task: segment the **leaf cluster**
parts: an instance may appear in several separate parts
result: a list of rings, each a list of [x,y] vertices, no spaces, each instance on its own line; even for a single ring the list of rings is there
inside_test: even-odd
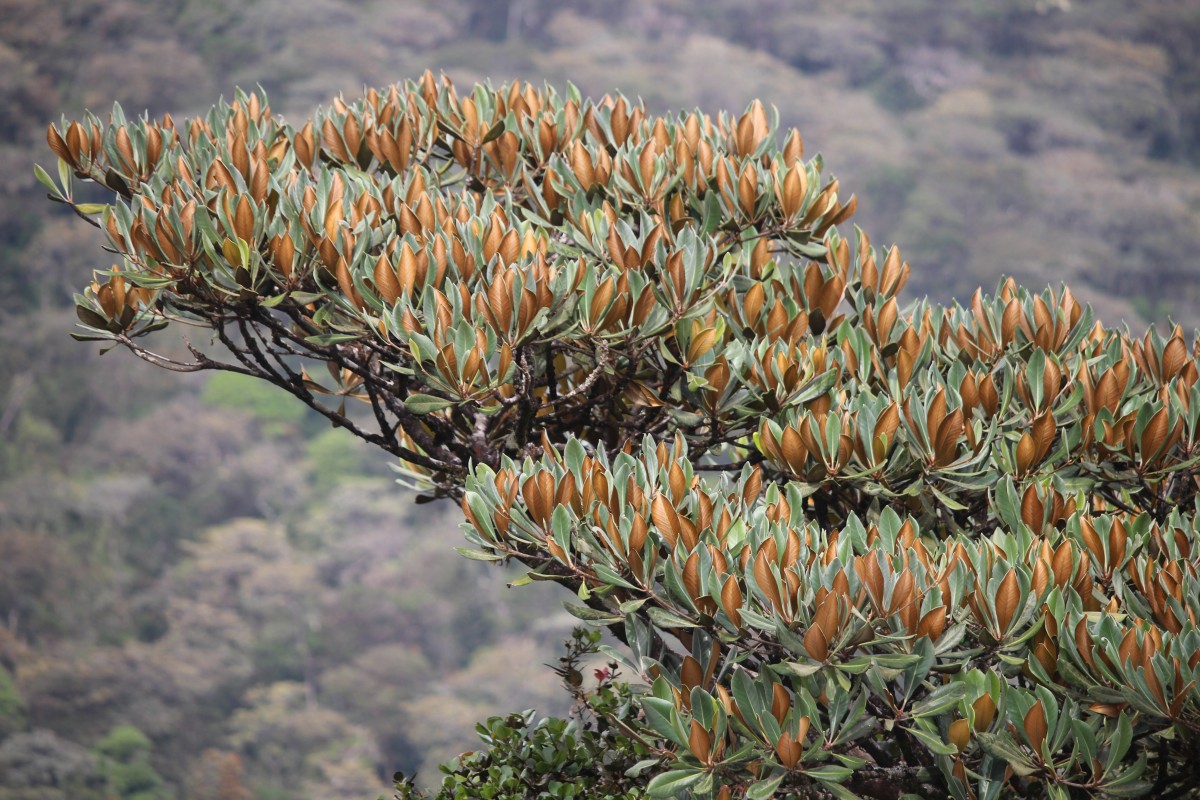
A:
[[[739,115],[656,117],[619,95],[596,102],[519,83],[464,93],[430,75],[323,110],[299,129],[275,117],[259,95],[243,95],[179,129],[171,119],[64,122],[48,134],[61,165],[58,182],[39,172],[56,197],[101,224],[122,260],[77,298],[85,336],[114,342],[167,369],[236,371],[270,381],[403,462],[408,473],[463,504],[472,559],[516,560],[578,592],[572,614],[616,631],[632,652],[612,655],[644,682],[629,729],[659,743],[655,765],[629,779],[656,797],[767,797],[780,790],[835,797],[952,796],[956,798],[1185,795],[1193,783],[1200,729],[1200,584],[1196,530],[1199,346],[1178,328],[1137,337],[1099,324],[1065,287],[1034,293],[1009,280],[961,305],[899,304],[910,270],[896,249],[877,250],[863,231],[839,232],[856,207],[792,131],[781,138],[761,103]],[[146,349],[138,337],[170,324],[200,326],[219,345],[176,362]],[[485,728],[505,753],[568,730],[517,716]],[[117,199],[103,210],[73,204],[72,175],[105,184]],[[502,785],[512,777],[485,757],[470,767]]]

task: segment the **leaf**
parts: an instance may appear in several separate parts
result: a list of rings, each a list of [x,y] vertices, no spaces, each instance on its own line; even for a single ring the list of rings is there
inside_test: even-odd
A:
[[[671,770],[655,776],[647,786],[647,792],[651,797],[678,798],[683,791],[697,785],[707,774],[702,768],[694,767],[692,768]]]
[[[461,555],[472,560],[490,562],[503,560],[505,556],[498,554],[481,550],[462,547],[456,547],[455,550]]]
[[[682,722],[673,701],[657,697],[643,697],[640,701],[640,705],[650,727],[662,736],[682,747],[687,747],[687,737],[682,727]]]
[[[1047,727],[1046,714],[1041,702],[1040,701],[1033,703],[1023,720],[1023,727],[1027,737],[1035,750],[1040,750],[1047,733]]]
[[[1120,763],[1128,751],[1131,743],[1133,734],[1132,727],[1128,714],[1118,714],[1117,728],[1112,737],[1104,763],[1104,769],[1106,773],[1112,771],[1116,765]]]
[[[956,705],[966,695],[967,685],[962,682],[952,682],[939,687],[912,707],[909,714],[915,718],[927,716],[934,716]]]
[[[1027,754],[1005,733],[994,733],[980,732],[975,735],[983,750],[987,753],[1008,763],[1015,773],[1022,776],[1026,776],[1033,773],[1036,769],[1034,764]]]
[[[825,783],[839,783],[847,779],[853,774],[853,770],[847,767],[829,764],[813,768],[804,770],[804,773]]]
[[[35,176],[40,183],[57,195],[61,195],[59,188],[55,184],[53,180],[40,165],[34,164],[34,170]]]
[[[107,328],[108,324],[108,320],[104,317],[90,308],[80,305],[76,305],[76,315],[81,322],[90,327],[103,330]]]
[[[334,333],[320,334],[305,337],[307,343],[319,346],[325,346],[347,342],[358,341],[361,337],[356,334]]]
[[[770,665],[771,670],[779,674],[788,674],[800,677],[808,677],[822,670],[823,664],[816,662],[803,663],[797,662],[785,662],[783,663]]]
[[[611,613],[594,609],[567,601],[563,601],[564,608],[575,617],[584,621],[607,625],[621,623],[625,618],[620,615],[615,615]]]
[[[775,792],[786,776],[786,773],[780,773],[772,777],[757,782],[748,788],[745,794],[746,800],[769,800],[775,796]]]
[[[835,783],[825,783],[825,788],[836,797],[842,800],[863,800],[860,796],[854,793],[842,785]]]
[[[448,408],[456,404],[453,400],[420,393],[414,393],[403,400],[406,410],[413,414],[420,415],[428,414]]]
[[[506,121],[502,119],[486,132],[481,141],[481,144],[488,144],[501,136],[505,130]]]
[[[815,377],[801,388],[791,402],[801,404],[826,394],[836,383],[838,376],[838,370],[830,369]]]
[[[956,747],[943,741],[940,737],[930,733],[917,726],[905,728],[905,729],[924,744],[926,748],[937,755],[947,756],[951,756],[957,753]]]
[[[1021,597],[1017,576],[1015,569],[1010,569],[1000,584],[995,599],[996,621],[998,625],[998,632],[1001,636],[1007,633]]]
[[[647,614],[655,627],[662,628],[695,628],[697,624],[658,607],[653,606],[647,609]]]
[[[644,771],[653,766],[660,764],[662,760],[661,758],[648,758],[639,761],[624,773],[626,777],[636,778],[640,776]]]

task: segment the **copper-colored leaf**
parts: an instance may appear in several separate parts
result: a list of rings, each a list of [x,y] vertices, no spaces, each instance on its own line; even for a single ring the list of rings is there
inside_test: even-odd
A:
[[[723,609],[735,627],[740,629],[742,625],[740,611],[743,600],[742,592],[736,578],[730,575],[725,581],[721,591],[721,601]]]
[[[931,640],[936,642],[945,630],[947,619],[947,607],[943,605],[934,608],[928,612],[922,617],[917,630],[918,635],[927,637]]]
[[[1017,475],[1022,476],[1026,475],[1035,462],[1036,448],[1036,444],[1034,438],[1029,432],[1024,432],[1021,437],[1016,448],[1016,459]]]
[[[766,547],[760,547],[754,560],[754,575],[757,584],[773,605],[777,612],[782,612],[782,602],[778,586],[771,567],[771,558]]]
[[[1182,338],[1173,337],[1165,344],[1161,360],[1162,381],[1165,383],[1175,377],[1182,369],[1187,358],[1187,349]]]
[[[1140,450],[1143,460],[1148,460],[1156,455],[1166,442],[1169,418],[1168,409],[1164,406],[1150,419],[1143,431],[1140,440]]]
[[[949,727],[948,742],[960,753],[966,749],[970,736],[970,728],[968,720],[964,719],[955,720]]]
[[[716,330],[713,328],[703,328],[692,340],[689,346],[687,357],[688,364],[693,363],[711,350],[716,340]]]
[[[995,600],[996,620],[998,627],[998,632],[1002,635],[1008,632],[1009,627],[1017,610],[1017,605],[1020,599],[1020,590],[1015,569],[1010,569],[998,588]]]
[[[694,717],[691,721],[689,740],[689,749],[694,756],[703,763],[707,764],[711,759],[710,749],[711,741],[711,736],[708,730],[703,727]]]
[[[665,495],[659,492],[654,498],[651,509],[653,521],[656,527],[666,540],[671,548],[674,548],[680,534],[680,526],[677,513]]]
[[[681,666],[680,677],[680,681],[685,692],[689,693],[692,688],[703,685],[703,671],[701,666],[697,660],[691,656],[685,656]]]
[[[792,704],[792,700],[788,690],[778,683],[772,683],[772,696],[771,711],[772,715],[778,723],[782,724]]]
[[[798,762],[802,754],[803,750],[802,744],[791,737],[788,731],[783,731],[775,746],[775,750],[781,764],[788,769],[793,769]]]
[[[524,503],[535,523],[544,528],[547,524],[550,516],[550,498],[544,497],[539,484],[535,476],[531,476],[522,485],[521,492]]]
[[[1039,699],[1026,714],[1023,721],[1023,727],[1026,735],[1035,751],[1040,751],[1043,742],[1047,733],[1047,725],[1045,711]]]
[[[991,695],[985,693],[975,700],[972,706],[974,717],[974,726],[976,731],[983,731],[988,729],[991,725],[994,718],[997,708],[996,704]]]
[[[700,551],[697,549],[691,553],[685,562],[682,572],[682,580],[686,591],[694,602],[700,597],[701,587],[699,572],[699,563]]]
[[[377,259],[373,277],[375,285],[381,298],[389,304],[394,304],[401,293],[401,287],[396,277],[396,273],[385,252]]]

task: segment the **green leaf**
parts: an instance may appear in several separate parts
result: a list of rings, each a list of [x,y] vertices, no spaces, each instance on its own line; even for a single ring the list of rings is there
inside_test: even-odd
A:
[[[815,377],[802,387],[794,397],[790,398],[790,402],[797,404],[802,404],[827,393],[836,383],[838,376],[837,370],[830,369],[820,375]]]
[[[823,665],[817,662],[809,662],[805,663],[795,662],[785,662],[780,664],[774,664],[770,665],[771,670],[779,674],[787,674],[794,675],[798,677],[808,677],[820,671]]]
[[[939,736],[922,729],[918,724],[905,729],[924,744],[926,748],[937,755],[948,756],[954,755],[957,751],[954,746],[944,741]]]
[[[479,561],[491,562],[503,560],[505,556],[491,552],[463,547],[456,547],[455,550],[461,555],[469,559]]]
[[[647,613],[653,625],[659,628],[689,628],[696,627],[696,623],[690,621],[658,607],[653,606],[647,609]]]
[[[414,393],[403,400],[406,410],[413,414],[422,415],[442,410],[455,405],[454,401],[448,399],[420,393]]]
[[[1128,715],[1123,713],[1118,715],[1116,730],[1111,740],[1107,754],[1104,760],[1104,769],[1105,773],[1112,771],[1116,765],[1120,763],[1126,754],[1132,741],[1133,730]]]
[[[627,581],[623,578],[610,567],[597,562],[594,567],[597,577],[605,583],[611,586],[618,586],[636,591],[637,587]]]
[[[79,320],[84,324],[90,327],[103,330],[107,328],[108,324],[108,320],[104,317],[87,306],[76,305],[76,314]]]
[[[805,774],[822,782],[835,784],[844,781],[853,774],[853,770],[847,767],[830,764],[817,767],[803,770]]]
[[[661,763],[662,758],[648,758],[637,762],[634,766],[630,768],[624,773],[626,777],[636,778],[642,774],[647,769]]]
[[[909,714],[913,717],[934,716],[956,705],[965,696],[967,689],[966,684],[961,682],[953,682],[939,687],[922,700],[913,706]]]
[[[825,788],[829,791],[836,797],[841,798],[841,800],[863,800],[860,796],[854,793],[840,784],[832,783],[825,783]]]
[[[624,618],[622,616],[580,605],[567,601],[563,601],[563,605],[566,610],[574,616],[582,620],[602,624],[614,624],[622,622]]]
[[[89,216],[101,213],[108,207],[107,204],[99,203],[87,203],[85,204],[76,204],[72,206],[78,213]]]
[[[482,139],[480,144],[486,144],[498,138],[504,133],[505,127],[505,120],[502,119],[498,122],[490,129],[486,133]]]
[[[310,344],[321,346],[356,341],[362,338],[356,334],[334,333],[327,334],[319,334],[306,337],[305,341]]]
[[[983,750],[987,753],[1008,763],[1015,773],[1022,776],[1026,776],[1033,773],[1036,768],[1029,756],[1006,733],[999,733],[977,732],[976,736]]]
[[[34,164],[34,170],[35,176],[40,183],[57,195],[62,195],[59,189],[55,184],[53,180],[40,165]]]
[[[1147,756],[1143,754],[1136,763],[1118,777],[1104,784],[1103,789],[1106,794],[1119,797],[1128,796],[1137,796],[1145,794],[1152,785],[1139,779],[1147,767]]]
[[[777,789],[786,775],[786,773],[780,773],[769,778],[757,782],[748,788],[745,794],[746,800],[769,800],[774,797]]]
[[[688,739],[677,710],[674,705],[673,701],[655,697],[643,697],[640,701],[640,705],[646,718],[647,724],[657,733],[682,747],[687,747]]]
[[[641,598],[626,601],[619,604],[619,608],[622,613],[627,615],[635,612],[650,598]]]
[[[682,792],[699,784],[706,774],[704,770],[696,767],[668,771],[655,776],[648,784],[647,791],[650,797],[679,798]]]

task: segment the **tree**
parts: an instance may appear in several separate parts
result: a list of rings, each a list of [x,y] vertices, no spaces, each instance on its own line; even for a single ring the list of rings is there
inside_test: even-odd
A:
[[[350,433],[400,459],[409,478],[462,504],[471,559],[518,562],[578,593],[570,612],[617,635],[627,649],[602,648],[610,663],[588,681],[580,665],[596,645],[571,647],[561,670],[584,718],[579,770],[557,765],[541,796],[771,797],[1048,797],[1187,796],[1200,769],[1200,585],[1195,523],[1200,402],[1196,353],[1180,328],[1138,336],[1101,326],[1065,287],[1034,293],[1009,280],[961,305],[899,304],[910,270],[897,249],[877,250],[864,232],[841,233],[856,207],[792,131],[781,137],[758,102],[741,115],[655,117],[620,95],[594,101],[518,83],[464,93],[430,75],[321,110],[298,129],[273,116],[263,96],[243,94],[181,127],[169,118],[64,121],[47,132],[60,164],[58,179],[38,171],[54,198],[104,229],[121,260],[77,297],[83,338],[119,345],[155,365],[183,372],[220,370],[254,376],[287,391]],[[449,767],[444,797],[482,775],[494,796],[544,730],[517,717],[502,738],[489,722],[490,757]],[[183,361],[149,348],[143,337],[175,323],[200,328],[212,346],[191,343]],[[115,194],[107,206],[76,203],[74,180],[97,181]],[[618,782],[591,754],[600,751],[630,758]]]
[[[0,795],[3,800],[65,800],[69,798],[96,800],[106,797],[106,779],[98,767],[94,755],[82,746],[63,739],[48,730],[41,729],[9,736],[0,743],[0,774],[3,778]]]
[[[171,800],[173,796],[163,780],[150,762],[150,756],[154,743],[141,731],[132,725],[122,725],[116,727],[96,745],[96,750],[103,758],[103,769],[112,793],[123,800]]]

